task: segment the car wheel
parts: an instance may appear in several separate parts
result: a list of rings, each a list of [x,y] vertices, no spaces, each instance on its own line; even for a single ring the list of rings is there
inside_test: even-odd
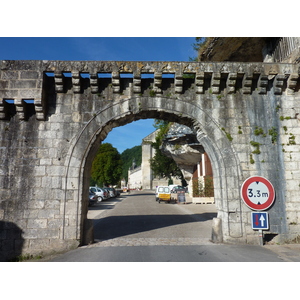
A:
[[[103,199],[100,195],[98,198],[98,202],[102,202]]]

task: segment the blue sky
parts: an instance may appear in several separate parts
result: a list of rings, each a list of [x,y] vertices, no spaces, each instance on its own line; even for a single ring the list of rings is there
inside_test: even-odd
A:
[[[188,61],[190,57],[196,56],[196,52],[193,49],[192,45],[195,41],[195,37],[0,37],[0,59],[3,60],[123,60],[176,61]],[[142,139],[155,130],[153,126],[153,120],[149,119],[133,122],[124,126],[114,128],[103,142],[111,143],[121,153],[125,150],[141,144]]]
[[[43,59],[48,60],[155,60],[188,60],[190,56],[195,56],[192,45],[195,41],[195,37],[97,37],[30,37],[2,37],[0,40],[0,55],[1,59],[34,59],[39,60]]]

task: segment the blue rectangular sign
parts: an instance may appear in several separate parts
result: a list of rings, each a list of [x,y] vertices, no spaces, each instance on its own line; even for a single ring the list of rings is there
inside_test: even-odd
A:
[[[268,214],[267,212],[253,212],[251,213],[252,229],[261,230],[267,230],[269,229],[269,225]]]

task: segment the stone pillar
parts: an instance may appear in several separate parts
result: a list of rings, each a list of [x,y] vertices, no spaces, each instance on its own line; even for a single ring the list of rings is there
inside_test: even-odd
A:
[[[24,120],[25,118],[24,107],[24,103],[22,99],[15,99],[14,104],[15,102],[16,110],[16,111],[18,115],[20,120]]]
[[[228,94],[232,94],[235,93],[236,89],[235,88],[237,76],[237,73],[230,73],[228,76],[227,82],[227,86]]]
[[[161,87],[162,81],[162,73],[160,72],[155,72],[154,77],[154,89],[155,93],[160,94],[162,93]]]
[[[119,93],[120,91],[120,76],[119,72],[112,72],[112,79],[113,93]]]
[[[153,177],[151,168],[150,167],[150,163],[149,161],[151,157],[152,159],[152,147],[150,143],[144,143],[143,141],[142,146],[142,185],[143,189],[152,189],[152,181]]]
[[[133,80],[133,90],[134,94],[140,94],[141,92],[141,77],[140,73],[134,73]]]
[[[196,79],[195,84],[196,82],[196,93],[199,94],[203,94],[204,92],[204,72],[201,72],[196,74]]]
[[[97,73],[91,73],[90,75],[90,79],[91,93],[98,93],[98,78]]]
[[[73,89],[74,93],[80,93],[81,87],[80,73],[77,71],[73,71],[72,74],[72,81]]]
[[[57,71],[56,70],[54,78],[55,84],[55,92],[60,93],[64,92],[63,91],[63,76],[61,72]]]

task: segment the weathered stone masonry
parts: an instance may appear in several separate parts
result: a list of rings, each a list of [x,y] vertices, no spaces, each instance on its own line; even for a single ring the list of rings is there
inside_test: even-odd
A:
[[[299,203],[300,187],[299,115],[300,111],[299,88],[299,66],[295,64],[261,63],[234,63],[152,62],[54,61],[0,61],[0,131],[0,252],[2,260],[25,253],[31,254],[64,250],[90,241],[87,214],[87,195],[91,163],[99,145],[112,128],[143,118],[161,118],[190,126],[197,130],[199,140],[209,156],[213,167],[215,190],[215,199],[222,226],[222,235],[219,240],[236,243],[259,243],[258,234],[250,228],[250,209],[245,206],[240,196],[240,187],[245,179],[253,175],[266,176],[273,184],[276,191],[276,203],[268,210],[270,217],[270,230],[266,233],[281,242],[296,238],[300,231],[300,207]],[[173,78],[166,78],[164,74],[174,74]],[[147,78],[144,74],[154,74]]]

